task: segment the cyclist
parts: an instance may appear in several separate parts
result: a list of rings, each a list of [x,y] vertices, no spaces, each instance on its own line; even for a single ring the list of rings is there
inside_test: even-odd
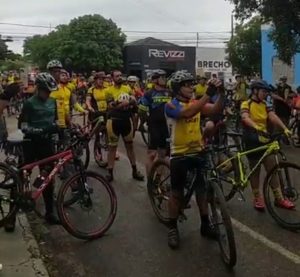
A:
[[[134,76],[129,76],[127,79],[127,83],[132,91],[134,96],[135,97],[137,101],[143,96],[143,93],[138,83],[139,81],[138,77]]]
[[[113,171],[116,154],[119,138],[119,136],[122,136],[132,168],[132,177],[137,180],[142,181],[144,180],[144,176],[137,170],[136,163],[136,159],[134,150],[133,145],[133,137],[134,133],[133,122],[132,118],[135,112],[136,108],[136,101],[131,96],[131,91],[128,86],[123,84],[122,75],[121,71],[115,69],[112,73],[113,86],[108,87],[106,90],[108,101],[108,110],[107,129],[109,146],[108,149],[108,171],[107,180],[112,182],[113,178]]]
[[[19,120],[18,126],[25,134],[24,138],[30,139],[30,142],[24,144],[24,153],[25,163],[30,163],[50,156],[54,154],[53,149],[52,134],[56,129],[56,104],[55,100],[49,97],[51,92],[57,90],[57,84],[54,78],[48,73],[39,73],[35,81],[36,87],[36,94],[27,100],[24,104]],[[52,183],[44,190],[43,194],[45,205],[45,211],[46,209],[45,218],[46,222],[50,224],[60,224],[59,220],[54,213],[54,204],[53,200],[54,186]],[[40,171],[47,170],[47,172],[52,165],[48,165],[40,168]]]
[[[241,107],[241,113],[243,125],[243,140],[246,150],[249,150],[263,145],[269,142],[269,140],[261,134],[266,133],[268,129],[267,122],[284,130],[285,136],[289,136],[292,134],[277,115],[276,115],[270,102],[266,102],[266,98],[271,89],[268,83],[262,80],[260,81],[255,81],[250,85],[251,92],[251,96],[249,100],[242,102]],[[258,167],[250,179],[254,200],[254,208],[261,211],[264,210],[265,206],[263,199],[260,192],[260,167]],[[293,203],[283,197],[279,183],[277,180],[272,180],[272,186],[276,205],[282,208],[291,209],[295,207]],[[249,164],[252,169],[263,154],[263,152],[257,152],[248,155]],[[274,156],[269,156],[263,161],[266,171],[268,172],[274,167],[275,163]]]
[[[195,92],[195,97],[196,99],[200,99],[202,96],[206,94],[207,87],[208,87],[206,83],[207,81],[206,77],[202,76],[197,76],[197,83],[194,88]]]
[[[12,83],[6,87],[0,95],[0,143],[6,140],[8,133],[7,135],[7,131],[5,121],[3,114],[4,111],[9,103],[11,99],[15,97],[21,92],[20,83]]]
[[[190,73],[179,71],[172,76],[172,87],[175,98],[165,106],[165,111],[170,132],[171,138],[170,144],[171,148],[170,166],[171,180],[171,195],[169,201],[169,216],[170,220],[168,236],[168,245],[173,249],[178,248],[180,242],[179,233],[177,227],[177,222],[180,210],[182,209],[182,203],[185,184],[188,170],[195,168],[197,171],[197,180],[196,197],[201,219],[201,227],[200,229],[201,235],[209,238],[216,239],[217,237],[216,231],[211,227],[208,212],[208,207],[205,184],[201,169],[204,169],[206,163],[205,156],[202,151],[204,146],[202,133],[200,126],[200,119],[201,113],[208,115],[214,114],[222,109],[223,95],[224,91],[221,81],[217,79],[209,81],[206,93],[200,100],[193,100],[193,86],[194,78]],[[209,103],[210,97],[216,93],[220,93],[217,101],[213,104]],[[196,159],[185,157],[188,153],[200,157]]]
[[[139,108],[140,112],[142,118],[146,116],[142,114],[144,113],[149,112],[148,121],[149,142],[148,149],[148,158],[146,166],[147,176],[149,173],[153,163],[157,156],[163,159],[166,155],[167,145],[167,139],[169,138],[169,134],[165,116],[164,112],[165,104],[171,100],[171,96],[169,91],[166,88],[167,79],[166,78],[166,71],[159,69],[152,72],[152,83],[154,84],[154,88],[147,91],[144,95],[140,100]]]
[[[106,124],[107,110],[107,94],[104,85],[105,72],[98,72],[94,77],[94,84],[88,91],[86,101],[86,105],[90,113],[89,114],[89,120],[92,122],[101,115],[103,118],[103,124]],[[99,139],[99,134],[100,133],[96,132],[96,140]]]

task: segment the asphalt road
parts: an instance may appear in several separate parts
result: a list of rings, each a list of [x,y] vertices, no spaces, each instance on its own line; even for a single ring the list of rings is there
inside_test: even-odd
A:
[[[173,252],[167,245],[167,229],[158,222],[152,210],[147,196],[145,183],[132,180],[130,167],[125,155],[124,147],[120,145],[120,161],[116,162],[114,187],[118,197],[118,209],[117,216],[113,225],[104,237],[95,241],[86,242],[73,238],[60,226],[51,227],[44,225],[41,219],[29,215],[32,226],[51,276],[131,276],[135,277],[146,276],[212,276],[236,276],[241,277],[254,276],[258,277],[263,276],[277,277],[286,276],[300,276],[300,234],[285,230],[278,226],[268,213],[259,213],[253,210],[249,190],[245,192],[246,202],[240,201],[238,195],[227,205],[233,222],[238,254],[237,264],[233,271],[227,271],[219,255],[219,249],[216,242],[206,240],[200,236],[199,229],[200,224],[196,205],[192,203],[192,209],[187,211],[188,220],[180,224],[181,246],[179,250]],[[144,163],[146,158],[146,149],[138,133],[134,144],[140,168]],[[288,148],[286,151],[290,159],[299,163],[299,157],[300,149]],[[100,173],[104,173],[92,160],[89,168]],[[9,126],[13,130],[14,120],[8,120]]]

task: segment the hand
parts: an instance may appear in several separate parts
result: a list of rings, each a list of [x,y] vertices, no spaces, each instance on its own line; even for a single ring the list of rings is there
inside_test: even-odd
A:
[[[291,131],[287,128],[285,128],[284,131],[285,136],[288,138],[290,138],[292,135],[292,131]]]
[[[89,107],[87,113],[88,111],[94,113],[96,111],[91,107]]]
[[[211,97],[215,95],[217,93],[225,93],[224,87],[223,85],[223,81],[222,81],[218,79],[213,79],[209,80],[207,84],[208,84],[208,88],[207,89],[206,94]]]

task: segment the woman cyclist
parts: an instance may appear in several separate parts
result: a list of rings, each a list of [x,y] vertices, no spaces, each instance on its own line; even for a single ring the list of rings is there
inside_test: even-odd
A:
[[[271,89],[268,83],[262,80],[260,81],[254,81],[251,85],[251,94],[249,100],[242,102],[241,107],[241,112],[243,127],[243,140],[246,150],[254,149],[270,142],[262,133],[267,133],[268,127],[267,123],[270,123],[274,127],[281,128],[284,132],[286,136],[290,136],[292,134],[289,130],[275,113],[270,102],[267,102],[266,99]],[[261,211],[264,210],[265,206],[263,199],[260,192],[260,173],[261,167],[259,166],[251,177],[250,179],[254,200],[254,208]],[[277,178],[273,178],[272,185],[275,201],[275,205],[285,209],[292,209],[295,207],[293,203],[287,199],[284,199]],[[248,157],[250,168],[254,168],[258,161],[264,153],[263,151],[249,154]],[[275,159],[273,155],[267,156],[263,162],[266,171],[269,172],[275,165]]]

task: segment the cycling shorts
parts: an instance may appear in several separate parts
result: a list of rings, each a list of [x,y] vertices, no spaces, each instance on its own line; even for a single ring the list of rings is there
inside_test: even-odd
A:
[[[242,141],[243,141],[245,151],[251,150],[258,147],[266,145],[268,143],[262,143],[259,139],[257,132],[248,130],[244,130],[243,133]],[[262,157],[265,152],[265,150],[261,150],[263,151],[254,152],[254,153],[247,154],[247,158],[252,161],[257,161]]]
[[[196,176],[195,183],[196,183],[195,190],[196,194],[204,194],[206,191],[206,184],[204,175],[207,168],[207,160],[204,154],[202,157],[200,153],[198,156],[192,157],[177,156],[170,159],[170,170],[171,186],[172,190],[181,193],[183,193],[186,184],[188,180],[188,172],[196,172]]]
[[[117,119],[111,118],[109,119],[108,119],[106,124],[107,130],[108,140],[108,144],[111,146],[116,146],[118,145],[119,137],[122,136],[124,142],[127,143],[132,143],[134,131],[132,119],[131,118],[121,119]]]
[[[103,120],[103,124],[106,124],[107,118],[107,113],[105,112],[101,112],[97,111],[95,112],[91,112],[88,114],[88,118],[89,120],[92,124],[92,128],[94,128],[97,123],[98,120],[97,119],[101,116],[102,116],[104,121]]]
[[[169,133],[168,128],[166,123],[155,124],[150,122],[149,123],[149,130],[148,128],[149,134],[149,142],[148,149],[151,150],[163,149],[167,149],[168,147],[167,139],[169,138]]]

